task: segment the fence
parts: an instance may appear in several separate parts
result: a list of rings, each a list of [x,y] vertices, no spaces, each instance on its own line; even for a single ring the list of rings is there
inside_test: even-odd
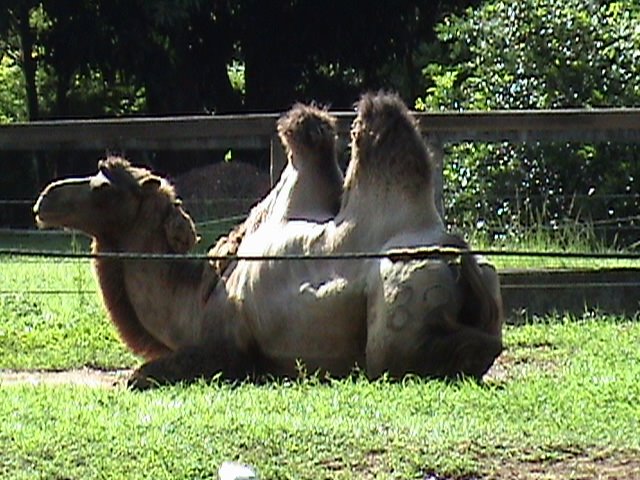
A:
[[[270,150],[270,173],[272,184],[285,164],[285,157],[275,130],[277,114],[248,115],[71,120],[0,125],[0,150],[22,151],[67,150],[202,150],[215,149]],[[594,109],[590,110],[463,112],[417,113],[416,117],[427,140],[433,147],[434,158],[441,172],[443,164],[443,144],[466,141],[477,142],[590,142],[605,141],[625,143],[640,143],[640,109]],[[606,302],[613,299],[611,309],[624,312],[637,311],[640,303],[637,285],[629,283],[629,275],[638,279],[634,272],[624,271],[624,280],[618,281],[608,271],[606,279],[590,278],[571,305],[592,304],[594,289],[606,284],[618,285],[618,290],[613,288],[596,305],[607,308]],[[522,308],[522,301],[533,303],[537,294],[532,287],[539,286],[559,285],[557,279],[512,277],[509,281],[508,273],[504,273],[505,292],[526,291],[521,300],[507,303],[513,311]],[[353,112],[336,112],[338,130],[344,141],[354,116]],[[439,206],[442,210],[442,173],[436,179]],[[554,306],[542,301],[540,309],[531,309],[540,313]],[[567,283],[576,292],[575,277],[567,276]],[[540,289],[541,298],[548,295],[550,288]],[[624,307],[619,307],[622,296]]]
[[[140,150],[166,149],[173,150],[239,149],[244,150],[270,149],[270,172],[272,184],[285,164],[285,156],[275,130],[278,114],[239,115],[71,120],[57,121],[45,121],[0,125],[0,150],[31,151],[53,149],[80,150],[85,149]],[[577,141],[584,142],[607,141],[640,143],[640,109],[604,109],[582,110],[562,110],[416,113],[419,124],[427,139],[434,147],[436,164],[442,169],[442,144],[465,141],[481,142],[534,142]],[[348,132],[355,114],[350,112],[336,112],[338,132],[343,135]],[[437,202],[442,211],[442,174],[436,180]]]

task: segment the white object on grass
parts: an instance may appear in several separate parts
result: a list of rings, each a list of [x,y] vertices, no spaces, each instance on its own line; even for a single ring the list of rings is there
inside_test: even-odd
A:
[[[254,469],[250,466],[236,462],[227,461],[223,462],[218,471],[219,480],[259,480],[258,476]]]

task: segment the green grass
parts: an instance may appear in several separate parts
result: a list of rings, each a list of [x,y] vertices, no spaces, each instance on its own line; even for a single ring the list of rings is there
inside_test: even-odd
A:
[[[136,360],[121,344],[114,329],[106,317],[91,270],[89,260],[73,261],[0,257],[0,354],[0,369],[65,369],[87,365],[107,369],[131,366]]]
[[[614,254],[625,250],[613,245],[604,243],[594,232],[593,228],[588,225],[577,225],[567,225],[556,231],[545,229],[541,226],[525,227],[516,227],[511,233],[500,238],[488,239],[485,234],[469,229],[465,230],[465,236],[474,249],[483,249],[526,252],[573,253],[601,253]],[[552,268],[575,269],[615,268],[640,267],[640,261],[636,260],[574,258],[552,257],[518,257],[494,255],[488,258],[498,269],[535,269]]]
[[[64,231],[11,231],[5,230],[0,232],[0,249],[15,249],[36,250],[59,251],[89,251],[90,243],[89,237],[79,233],[75,233]]]
[[[80,233],[64,231],[28,231],[12,232],[6,231],[0,231],[0,249],[12,249],[58,251],[63,252],[89,252],[91,242],[90,238]],[[201,254],[222,235],[228,233],[240,220],[223,220],[225,219],[201,225],[197,229],[201,238],[194,251]]]
[[[578,477],[571,465],[580,461],[596,468],[623,469],[617,478],[632,478],[631,470],[640,455],[640,324],[634,320],[585,314],[582,318],[548,317],[505,329],[506,350],[484,386],[468,382],[450,383],[412,379],[399,383],[359,379],[321,383],[312,377],[295,382],[236,386],[203,383],[189,387],[179,386],[138,394],[119,386],[113,389],[65,385],[0,384],[0,478],[185,478],[215,478],[223,460],[238,460],[256,465],[263,479],[374,478],[422,478],[429,472],[452,476],[469,475],[528,478],[526,473],[539,469],[554,478]],[[74,367],[125,368],[137,365],[139,360],[125,350],[106,317],[96,293],[38,294],[30,290],[96,290],[88,261],[66,262],[1,258],[0,288],[23,293],[0,294],[0,369],[65,369]]]
[[[557,230],[551,230],[538,226],[529,227],[519,226],[503,229],[509,233],[497,238],[488,238],[486,232],[475,229],[470,226],[457,233],[466,238],[473,248],[479,250],[564,253],[615,253],[624,250],[612,245],[606,244],[598,238],[592,226],[577,223],[565,225]],[[523,257],[493,255],[488,258],[498,269],[528,269],[559,268],[564,269],[635,268],[640,267],[640,260],[624,259],[600,259],[522,256]],[[51,231],[31,233],[10,233],[0,231],[0,249],[20,249],[74,251],[87,252],[91,241],[85,236],[78,233]],[[220,211],[210,212],[207,218],[220,218],[198,224],[197,229],[201,238],[193,253],[204,253],[221,236],[226,234],[241,221],[242,215],[227,217]],[[626,251],[638,251],[630,247]]]
[[[178,386],[140,394],[121,389],[101,389],[84,387],[11,385],[0,388],[0,449],[0,474],[1,478],[213,478],[223,460],[236,459],[256,465],[264,478],[422,478],[428,471],[451,475],[504,473],[505,469],[523,469],[533,463],[550,467],[576,455],[592,459],[635,458],[640,454],[640,384],[639,324],[624,319],[553,319],[553,323],[538,323],[506,329],[507,352],[498,377],[481,386],[468,382],[449,383],[411,379],[401,383],[355,379],[322,384],[311,378],[297,382],[237,386],[201,384],[189,387]]]

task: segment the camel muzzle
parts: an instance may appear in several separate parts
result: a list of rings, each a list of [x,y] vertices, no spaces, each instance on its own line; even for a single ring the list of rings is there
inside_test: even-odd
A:
[[[39,229],[61,227],[68,227],[68,221],[78,209],[79,202],[89,191],[86,179],[70,179],[55,182],[46,187],[37,200],[33,208],[36,223]]]

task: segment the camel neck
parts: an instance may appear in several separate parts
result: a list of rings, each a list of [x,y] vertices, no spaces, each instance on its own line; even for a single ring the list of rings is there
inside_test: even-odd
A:
[[[164,351],[173,350],[180,346],[194,343],[200,333],[199,310],[203,307],[203,302],[199,295],[205,262],[182,260],[146,260],[96,259],[95,269],[103,294],[104,303],[113,321],[125,342],[136,352],[149,358]],[[169,253],[167,249],[160,251],[151,248],[147,253]],[[107,251],[99,244],[94,247],[95,252]],[[140,253],[142,249],[126,249]],[[116,250],[109,248],[109,251],[124,251],[120,249]]]
[[[127,292],[124,276],[123,261],[118,259],[99,259],[93,261],[94,270],[99,283],[104,305],[111,319],[123,340],[132,351],[148,359],[156,358],[169,351],[168,347],[148,331],[141,322],[137,312],[134,307]],[[99,246],[94,242],[94,253],[101,253]],[[114,251],[111,247],[108,251]]]
[[[350,225],[349,232],[344,234],[344,245],[355,251],[362,249],[378,249],[398,241],[396,247],[406,243],[422,243],[436,241],[445,231],[444,225],[435,207],[432,190],[428,189],[410,198],[401,192],[388,189],[361,188],[357,185],[346,192],[340,214],[336,218],[336,224]]]

